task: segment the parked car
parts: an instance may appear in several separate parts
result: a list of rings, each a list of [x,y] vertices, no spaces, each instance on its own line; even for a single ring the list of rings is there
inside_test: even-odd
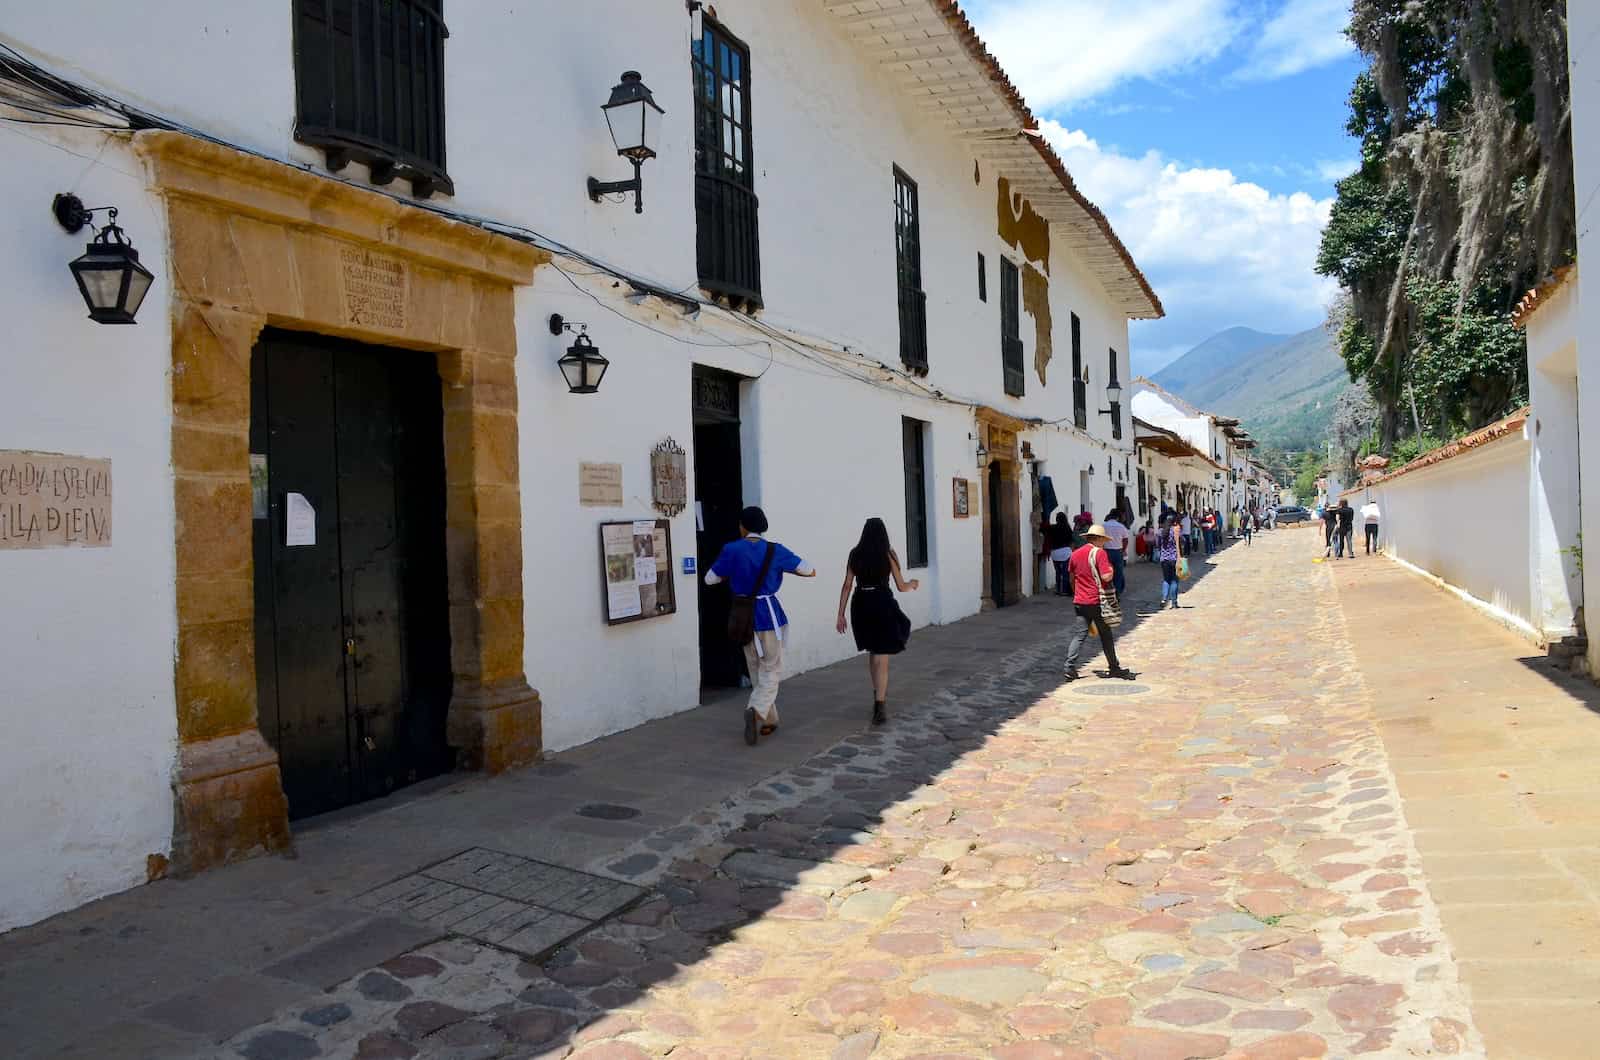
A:
[[[1276,521],[1281,524],[1290,524],[1308,521],[1313,517],[1305,507],[1294,505],[1286,505],[1278,507]]]

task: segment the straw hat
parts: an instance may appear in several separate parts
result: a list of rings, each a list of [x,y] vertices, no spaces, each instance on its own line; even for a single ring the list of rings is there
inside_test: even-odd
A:
[[[1083,532],[1084,536],[1090,538],[1099,538],[1105,540],[1110,540],[1110,536],[1102,524],[1094,523]]]

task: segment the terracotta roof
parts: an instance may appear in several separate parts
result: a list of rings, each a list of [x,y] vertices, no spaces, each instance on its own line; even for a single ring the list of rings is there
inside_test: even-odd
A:
[[[1443,462],[1507,437],[1521,430],[1530,412],[1530,408],[1526,407],[1509,416],[1424,455],[1396,469],[1366,480],[1359,489],[1346,490],[1342,495],[1346,496],[1364,489]]]
[[[912,100],[940,117],[958,136],[971,142],[975,154],[1006,170],[1016,191],[1026,197],[1043,218],[1062,229],[1087,266],[1098,276],[1112,298],[1131,319],[1156,319],[1165,315],[1160,300],[1103,213],[1077,187],[1065,164],[1038,132],[1038,119],[979,37],[957,0],[826,0],[822,6],[844,26],[848,35],[905,85]]]
[[[1211,465],[1218,470],[1228,470],[1193,446],[1176,432],[1155,425],[1134,416],[1136,444],[1176,459],[1197,458]]]
[[[1529,318],[1576,274],[1576,264],[1570,264],[1555,270],[1550,277],[1524,295],[1512,312],[1512,322],[1515,327],[1524,328]]]

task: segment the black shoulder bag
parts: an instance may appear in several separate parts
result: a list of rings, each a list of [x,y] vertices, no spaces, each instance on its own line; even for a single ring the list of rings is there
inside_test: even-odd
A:
[[[751,644],[755,638],[755,609],[758,596],[768,574],[775,554],[775,545],[768,541],[764,558],[750,595],[734,593],[731,599],[728,622],[728,634],[731,641],[740,647]]]

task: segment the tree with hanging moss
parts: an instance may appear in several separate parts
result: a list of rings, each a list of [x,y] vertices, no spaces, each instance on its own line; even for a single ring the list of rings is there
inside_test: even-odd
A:
[[[1365,384],[1377,408],[1379,448],[1389,454],[1404,437],[1450,436],[1491,423],[1527,398],[1523,336],[1509,325],[1509,313],[1523,293],[1573,257],[1576,247],[1565,0],[1354,0],[1347,33],[1368,62],[1350,92],[1348,131],[1361,140],[1361,168],[1341,182],[1320,249],[1316,270],[1341,282],[1350,302],[1337,324],[1338,347],[1352,379]]]

